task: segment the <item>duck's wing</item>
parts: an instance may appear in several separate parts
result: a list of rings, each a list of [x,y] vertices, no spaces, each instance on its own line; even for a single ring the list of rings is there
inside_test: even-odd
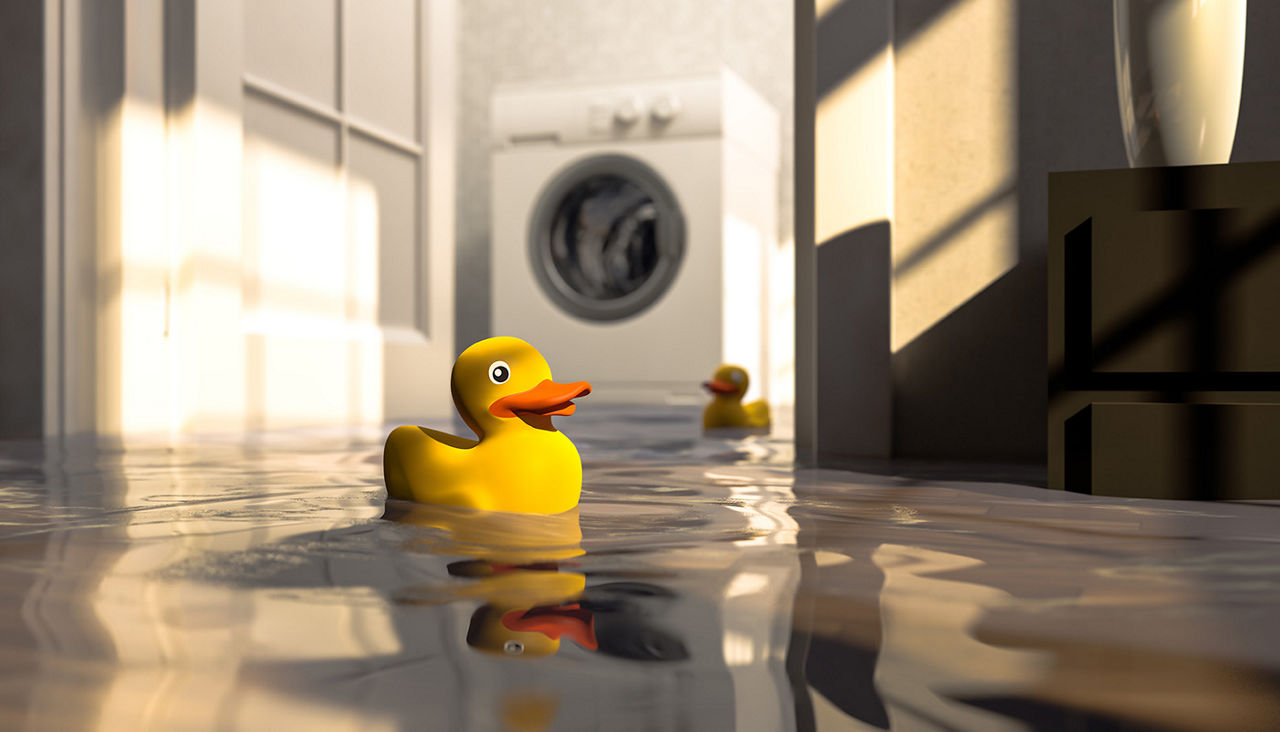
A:
[[[444,486],[453,485],[458,465],[465,450],[476,445],[478,441],[423,427],[406,425],[398,427],[388,436],[384,449],[384,477],[389,497],[432,502],[430,497]]]
[[[417,427],[426,435],[448,446],[460,449],[468,449],[473,447],[478,444],[478,440],[454,435],[441,431],[423,427]]]

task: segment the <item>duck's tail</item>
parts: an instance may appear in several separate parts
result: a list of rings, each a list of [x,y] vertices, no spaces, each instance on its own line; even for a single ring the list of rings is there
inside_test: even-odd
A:
[[[756,427],[769,427],[771,422],[769,407],[766,401],[760,400],[743,405],[747,415],[749,426]]]

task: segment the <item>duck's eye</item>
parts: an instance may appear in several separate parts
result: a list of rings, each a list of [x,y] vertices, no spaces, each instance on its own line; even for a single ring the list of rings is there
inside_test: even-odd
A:
[[[505,361],[496,361],[489,366],[488,373],[491,382],[498,385],[505,383],[510,377],[510,368]]]
[[[507,640],[503,647],[504,652],[509,655],[519,655],[523,653],[524,645],[520,641],[514,640]]]

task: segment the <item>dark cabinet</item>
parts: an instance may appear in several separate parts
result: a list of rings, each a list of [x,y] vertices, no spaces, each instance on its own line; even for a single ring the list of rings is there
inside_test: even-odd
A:
[[[1214,500],[1280,498],[1280,163],[1244,164],[1054,173],[1049,180],[1048,318],[1048,447],[1050,487],[1100,495]]]

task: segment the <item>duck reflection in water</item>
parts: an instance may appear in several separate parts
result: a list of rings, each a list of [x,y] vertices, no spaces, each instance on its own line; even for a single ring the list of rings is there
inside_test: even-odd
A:
[[[438,554],[458,554],[470,557],[448,564],[449,575],[466,581],[444,587],[419,587],[400,592],[396,600],[406,604],[438,604],[471,597],[484,601],[471,616],[466,638],[468,646],[485,654],[533,659],[557,654],[566,638],[585,650],[631,660],[654,661],[682,661],[690,656],[681,638],[654,623],[654,618],[677,597],[671,590],[646,581],[613,581],[588,586],[588,577],[572,559],[583,555],[578,509],[551,516],[482,511],[393,500],[388,500],[384,518],[402,523],[445,530],[446,534],[415,539],[410,549]]]

